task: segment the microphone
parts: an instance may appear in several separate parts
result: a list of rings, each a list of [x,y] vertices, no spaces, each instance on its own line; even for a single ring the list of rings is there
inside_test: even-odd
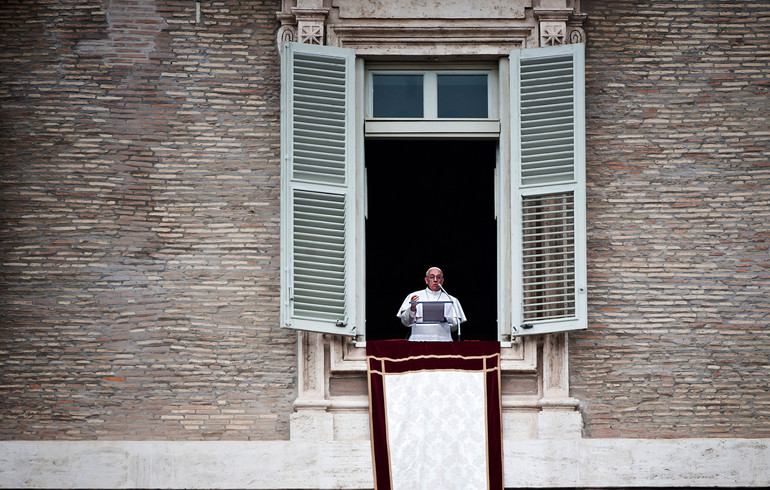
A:
[[[440,289],[448,298],[452,305],[452,310],[454,317],[457,322],[457,333],[458,341],[461,340],[460,319],[453,300],[452,298],[446,291],[440,283],[438,285]]]

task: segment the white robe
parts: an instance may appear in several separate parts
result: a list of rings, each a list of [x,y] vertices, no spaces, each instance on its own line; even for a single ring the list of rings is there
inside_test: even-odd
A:
[[[442,291],[436,292],[426,288],[407,295],[397,314],[403,325],[413,327],[409,340],[416,341],[452,341],[451,332],[456,332],[460,324],[467,319],[458,300],[454,297],[446,294]],[[444,306],[444,316],[447,323],[432,323],[428,324],[422,323],[423,318],[422,305],[417,303],[415,312],[411,311],[411,297],[417,295],[417,301],[443,301],[447,302]]]

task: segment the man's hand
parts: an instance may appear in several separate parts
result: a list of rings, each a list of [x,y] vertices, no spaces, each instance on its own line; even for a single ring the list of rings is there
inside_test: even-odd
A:
[[[410,299],[411,304],[411,308],[410,308],[412,312],[416,312],[416,304],[414,304],[417,300],[418,302],[419,296],[417,295],[413,295]]]

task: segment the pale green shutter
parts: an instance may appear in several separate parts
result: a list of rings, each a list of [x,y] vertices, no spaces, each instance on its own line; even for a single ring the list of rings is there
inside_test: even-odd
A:
[[[354,169],[354,51],[349,49],[286,42],[282,47],[281,138],[282,169],[281,202],[281,314],[283,327],[355,336],[354,314],[355,308],[353,239],[355,232],[353,181]]]
[[[513,269],[514,294],[512,335],[516,336],[564,331],[586,328],[585,175],[584,44],[572,44],[554,47],[520,50],[511,53],[511,130]]]

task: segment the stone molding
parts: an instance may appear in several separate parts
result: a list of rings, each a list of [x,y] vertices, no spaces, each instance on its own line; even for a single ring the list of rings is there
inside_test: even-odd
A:
[[[329,388],[329,380],[336,375],[366,376],[365,346],[347,337],[300,331],[298,335],[298,396],[294,403],[290,426],[291,440],[320,441],[336,441],[368,439],[368,393],[363,391],[342,396],[333,396]],[[526,337],[512,343],[504,343],[501,350],[503,373],[537,373],[540,387],[538,394],[520,395],[503,393],[502,400],[504,437],[511,439],[527,439],[580,438],[582,434],[582,418],[577,410],[579,401],[569,396],[568,355],[568,338],[566,332],[538,337]]]
[[[282,10],[276,14],[281,24],[277,37],[278,47],[286,41],[354,48],[358,55],[395,56],[486,56],[503,55],[515,49],[585,42],[585,32],[582,26],[587,16],[579,12],[579,0],[518,0],[510,1],[494,0],[481,4],[463,0],[437,0],[416,6],[408,2],[365,2],[357,0],[282,0]]]
[[[235,488],[252,489],[315,488],[359,489],[372,488],[371,446],[368,440],[324,442],[296,441],[0,441],[0,488]],[[770,485],[770,473],[767,462],[770,457],[770,439],[556,439],[547,440],[504,440],[504,487],[594,487],[765,487]]]

